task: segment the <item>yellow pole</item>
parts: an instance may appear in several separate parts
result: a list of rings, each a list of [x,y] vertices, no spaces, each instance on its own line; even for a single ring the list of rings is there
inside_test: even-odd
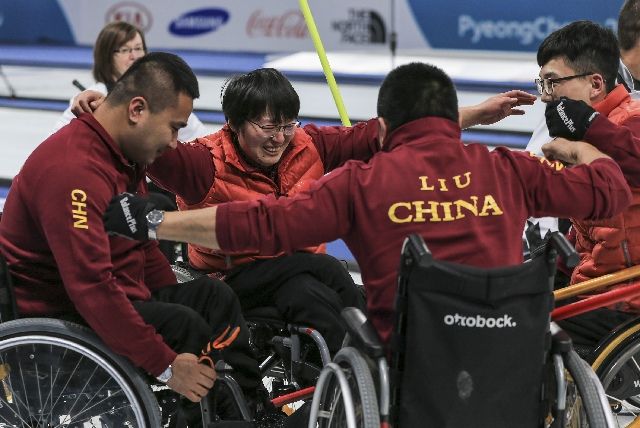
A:
[[[330,66],[319,34],[311,11],[308,4],[307,0],[299,0],[300,9],[303,15],[310,35],[321,63],[324,73],[342,122],[343,126],[351,126],[341,95]]]

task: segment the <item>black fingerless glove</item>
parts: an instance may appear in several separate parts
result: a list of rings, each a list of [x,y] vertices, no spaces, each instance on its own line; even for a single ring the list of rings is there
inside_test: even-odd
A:
[[[545,114],[547,126],[549,130],[549,135],[553,137],[561,137],[575,141],[583,139],[586,132],[589,127],[598,114],[593,108],[583,101],[572,100],[561,96],[560,100],[554,101],[547,104]]]
[[[109,235],[121,236],[133,240],[144,241],[148,240],[148,226],[146,216],[150,211],[154,209],[154,204],[147,199],[128,193],[122,193],[113,197],[103,216],[103,220],[105,229]]]

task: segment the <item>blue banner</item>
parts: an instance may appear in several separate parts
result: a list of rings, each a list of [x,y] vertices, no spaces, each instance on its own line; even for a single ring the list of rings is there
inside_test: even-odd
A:
[[[624,0],[595,1],[591,0],[539,0],[535,1],[511,0],[407,0],[417,23],[431,47],[441,49],[487,50],[514,51],[536,51],[541,41],[550,33],[570,22],[583,19],[595,21],[609,27],[615,31],[617,27],[617,17]]]
[[[58,1],[50,0],[0,0],[0,42],[34,44],[74,44],[75,42],[71,27]]]

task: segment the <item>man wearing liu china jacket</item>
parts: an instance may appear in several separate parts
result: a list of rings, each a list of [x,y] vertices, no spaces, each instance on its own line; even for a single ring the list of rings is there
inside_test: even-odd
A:
[[[498,148],[493,151],[482,145],[463,145],[460,139],[456,91],[450,78],[438,68],[423,63],[412,63],[395,68],[384,80],[378,96],[379,140],[383,148],[368,163],[353,161],[335,170],[295,197],[283,199],[269,197],[256,201],[221,204],[216,207],[177,213],[168,213],[156,231],[161,239],[175,239],[230,251],[249,250],[264,254],[280,251],[291,252],[297,248],[343,238],[359,263],[367,293],[368,314],[383,340],[388,343],[392,329],[393,305],[398,273],[398,260],[403,240],[411,233],[421,234],[436,258],[475,266],[490,267],[518,264],[523,260],[521,233],[526,218],[532,215],[571,216],[581,218],[604,218],[622,211],[630,201],[629,189],[617,164],[589,144],[559,140],[546,149],[558,155],[562,152],[575,166],[571,168],[524,153]],[[115,198],[105,214],[105,225],[109,232],[134,238],[120,208],[122,200],[130,204],[136,228],[147,229],[145,216],[150,207],[145,199],[124,194]]]

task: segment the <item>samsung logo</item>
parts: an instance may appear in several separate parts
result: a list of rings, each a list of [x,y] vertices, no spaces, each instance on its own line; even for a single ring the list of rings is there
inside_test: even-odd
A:
[[[223,9],[209,8],[195,10],[184,14],[171,22],[169,29],[170,33],[179,36],[195,36],[215,31],[229,20],[229,13]]]

